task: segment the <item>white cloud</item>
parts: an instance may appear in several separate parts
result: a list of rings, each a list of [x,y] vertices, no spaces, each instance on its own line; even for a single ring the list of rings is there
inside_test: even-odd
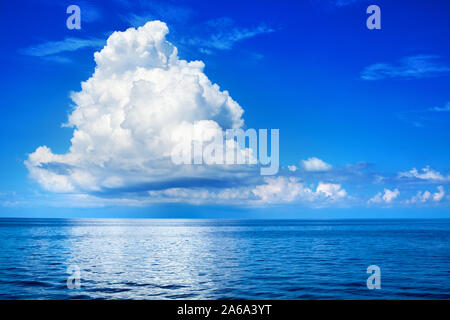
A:
[[[70,151],[65,154],[55,154],[46,146],[39,147],[25,162],[31,176],[45,189],[56,192],[102,192],[106,190],[136,188],[143,190],[162,188],[158,183],[164,182],[166,188],[170,181],[175,186],[182,184],[179,180],[209,179],[213,175],[216,179],[241,178],[246,176],[245,169],[235,166],[231,168],[206,168],[202,166],[174,166],[170,159],[170,153],[175,143],[172,139],[172,132],[180,132],[193,126],[216,129],[239,128],[243,125],[242,108],[230,96],[227,91],[221,91],[217,84],[213,84],[203,72],[204,64],[200,61],[187,62],[178,58],[177,49],[164,38],[169,30],[163,22],[153,21],[137,29],[131,28],[123,32],[114,32],[109,38],[105,47],[94,55],[97,66],[91,78],[81,84],[82,90],[71,95],[75,106],[66,125],[74,128]]]
[[[400,62],[395,64],[381,63],[374,64],[367,67],[362,71],[361,76],[362,80],[379,80],[387,78],[402,78],[407,79],[416,78],[416,79],[436,76],[450,71],[450,66],[443,64],[436,60],[440,57],[439,56],[433,55],[416,55],[403,58]]]
[[[171,188],[163,190],[153,191],[148,191],[151,201],[156,202],[179,202],[197,204],[211,203],[216,204],[240,204],[247,203],[255,198],[251,191],[251,189],[247,187],[241,187],[239,188],[209,189],[203,188]]]
[[[400,193],[398,189],[396,189],[392,191],[388,189],[384,189],[384,192],[383,199],[386,203],[390,203],[399,196]]]
[[[332,199],[336,199],[343,198],[347,196],[347,192],[343,189],[342,189],[340,184],[324,183],[320,182],[316,190],[316,194],[323,194],[327,197]]]
[[[390,190],[386,188],[384,190],[384,194],[381,192],[378,193],[372,198],[368,201],[369,205],[371,203],[379,204],[377,203],[384,203],[389,204],[393,202],[400,194],[399,190],[398,189]]]
[[[440,182],[450,180],[449,176],[445,177],[439,172],[434,170],[429,167],[431,166],[426,166],[426,167],[420,170],[418,170],[414,168],[409,171],[403,172],[398,173],[398,177],[401,178],[415,179],[424,180],[430,182]]]
[[[447,102],[445,106],[441,107],[438,107],[430,108],[429,111],[438,112],[450,112],[450,102]]]
[[[418,191],[416,195],[411,198],[410,202],[413,203],[422,203],[426,202],[431,199],[431,193],[428,191],[422,192]]]
[[[52,41],[46,42],[20,50],[21,54],[49,59],[53,57],[57,57],[53,61],[58,61],[63,58],[56,55],[65,52],[70,52],[75,51],[86,48],[99,48],[105,45],[105,41],[102,39],[97,39],[93,38],[87,39],[72,37],[68,37],[61,41]]]
[[[315,192],[312,188],[308,187],[297,178],[293,177],[283,177],[268,177],[264,179],[264,183],[254,186],[244,186],[232,188],[216,189],[208,188],[172,188],[164,190],[149,191],[152,200],[157,202],[161,201],[174,202],[204,203],[225,204],[255,205],[296,203],[314,206],[323,206],[347,198],[347,192],[338,184],[326,183],[320,182],[317,186]]]
[[[249,28],[237,26],[233,19],[226,17],[219,18],[207,21],[203,26],[202,24],[203,34],[206,30],[206,34],[202,36],[192,37],[181,40],[182,43],[198,47],[203,51],[212,49],[217,50],[231,50],[235,44],[246,39],[252,38],[259,35],[271,33],[276,30],[264,24]]]
[[[213,135],[202,134],[209,130],[218,131],[230,128],[242,128],[244,123],[242,116],[244,110],[230,97],[229,93],[210,81],[203,71],[204,65],[201,61],[186,61],[178,58],[177,49],[166,40],[167,26],[157,20],[137,29],[131,28],[123,32],[115,32],[109,38],[105,47],[95,54],[96,69],[92,76],[81,84],[81,91],[71,94],[74,106],[66,125],[74,128],[70,149],[64,154],[54,154],[48,146],[39,146],[25,162],[31,177],[46,190],[58,193],[70,193],[61,195],[60,199],[70,199],[81,204],[98,206],[111,204],[136,205],[164,202],[216,203],[233,204],[300,203],[315,206],[351,199],[341,184],[320,182],[314,187],[295,177],[273,177],[262,179],[258,170],[243,166],[174,165],[171,160],[171,152],[177,141],[172,141],[173,133],[182,136],[195,125],[202,133],[197,139],[208,142]],[[323,180],[336,182],[332,166],[320,159],[313,157],[301,162],[307,172],[331,171]],[[427,167],[420,171],[415,169],[399,174],[402,178],[411,178],[438,181],[449,179]],[[384,194],[380,193],[370,201],[390,203],[399,196],[399,191],[385,189]],[[425,196],[439,202],[445,195],[443,188],[438,188],[439,192]],[[58,51],[51,50],[43,53],[51,56]],[[287,166],[292,173],[297,170],[297,166]],[[306,174],[301,170],[294,175]]]
[[[347,192],[342,188],[340,184],[325,183],[321,182],[318,184],[315,191],[312,189],[306,186],[296,178],[292,177],[277,177],[275,178],[266,178],[265,180],[266,184],[260,185],[255,187],[252,192],[260,202],[269,203],[297,202],[315,204],[322,204],[326,201],[332,201],[344,199],[347,195]]]
[[[174,165],[171,160],[171,153],[176,142],[172,139],[174,135],[182,137],[194,126],[202,133],[197,138],[203,142],[215,136],[203,133],[231,128],[241,128],[244,122],[242,118],[243,110],[230,96],[227,91],[221,91],[218,85],[212,83],[203,72],[204,64],[200,61],[187,62],[178,58],[177,49],[165,39],[168,30],[164,22],[152,21],[137,29],[131,28],[123,32],[114,32],[109,38],[105,47],[94,55],[97,66],[91,78],[82,83],[80,92],[72,93],[71,97],[75,105],[65,125],[75,128],[68,153],[55,155],[48,146],[41,146],[31,153],[25,162],[31,177],[45,189],[57,193],[70,193],[65,198],[87,205],[101,206],[111,204],[134,205],[163,202],[215,203],[234,204],[301,203],[320,204],[345,198],[347,194],[341,185],[321,182],[314,191],[295,178],[281,177],[268,177],[263,180],[256,169],[240,166]],[[307,168],[313,171],[326,170],[332,167],[316,157],[305,161]]]
[[[429,191],[418,191],[415,196],[408,200],[406,200],[406,203],[409,204],[424,203],[433,201],[436,202],[440,202],[444,196],[445,194],[443,186],[437,186],[438,192],[437,192],[433,194]]]
[[[445,194],[443,186],[438,186],[437,189],[438,187],[438,192],[433,194],[433,199],[436,203],[437,202],[441,201]]]
[[[327,163],[322,160],[315,157],[313,157],[306,160],[302,160],[303,167],[304,167],[306,171],[312,171],[316,172],[323,171],[327,171],[331,169],[332,167],[331,165]]]
[[[294,201],[299,200],[299,198],[308,199],[313,196],[313,191],[310,189],[305,187],[298,179],[294,178],[280,177],[274,178],[266,178],[265,180],[266,184],[260,185],[255,187],[252,192],[261,202],[268,203],[293,202]]]

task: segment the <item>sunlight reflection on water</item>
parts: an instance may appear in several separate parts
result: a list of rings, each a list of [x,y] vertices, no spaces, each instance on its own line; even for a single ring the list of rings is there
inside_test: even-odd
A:
[[[450,298],[450,284],[448,278],[450,271],[450,220],[414,221],[373,221],[229,220],[64,219],[0,219],[0,299],[213,299],[347,299]],[[366,267],[372,264],[380,265],[382,272],[382,290],[368,290],[366,286]],[[81,270],[81,289],[69,290],[66,285],[67,275],[66,270],[68,265],[78,265]]]

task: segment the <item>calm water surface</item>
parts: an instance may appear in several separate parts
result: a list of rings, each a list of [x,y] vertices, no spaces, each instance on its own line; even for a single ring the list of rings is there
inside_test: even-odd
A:
[[[0,299],[450,299],[450,220],[377,220],[313,221],[291,220],[171,220],[131,219],[0,219]],[[369,265],[378,265],[381,269],[381,290],[368,290],[366,286],[366,270]],[[67,289],[67,267],[75,264],[81,269],[81,289]]]

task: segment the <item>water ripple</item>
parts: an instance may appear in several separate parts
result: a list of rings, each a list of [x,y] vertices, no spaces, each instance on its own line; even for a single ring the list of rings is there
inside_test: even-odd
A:
[[[246,221],[242,220],[153,220],[121,219],[0,219],[0,299],[450,299],[450,220],[307,221],[295,220]],[[373,264],[380,266],[382,273],[382,290],[368,290],[366,286],[366,267]],[[68,266],[78,266],[81,278],[80,289],[67,289]]]

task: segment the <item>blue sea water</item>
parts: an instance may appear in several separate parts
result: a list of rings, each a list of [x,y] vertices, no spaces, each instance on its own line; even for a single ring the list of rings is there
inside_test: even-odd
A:
[[[450,299],[450,220],[358,220],[322,221],[282,220],[163,220],[141,219],[0,219],[0,299]],[[381,289],[369,290],[366,285],[368,265],[378,265],[381,270]],[[73,264],[80,268],[80,289],[68,289],[67,284],[67,268]]]

